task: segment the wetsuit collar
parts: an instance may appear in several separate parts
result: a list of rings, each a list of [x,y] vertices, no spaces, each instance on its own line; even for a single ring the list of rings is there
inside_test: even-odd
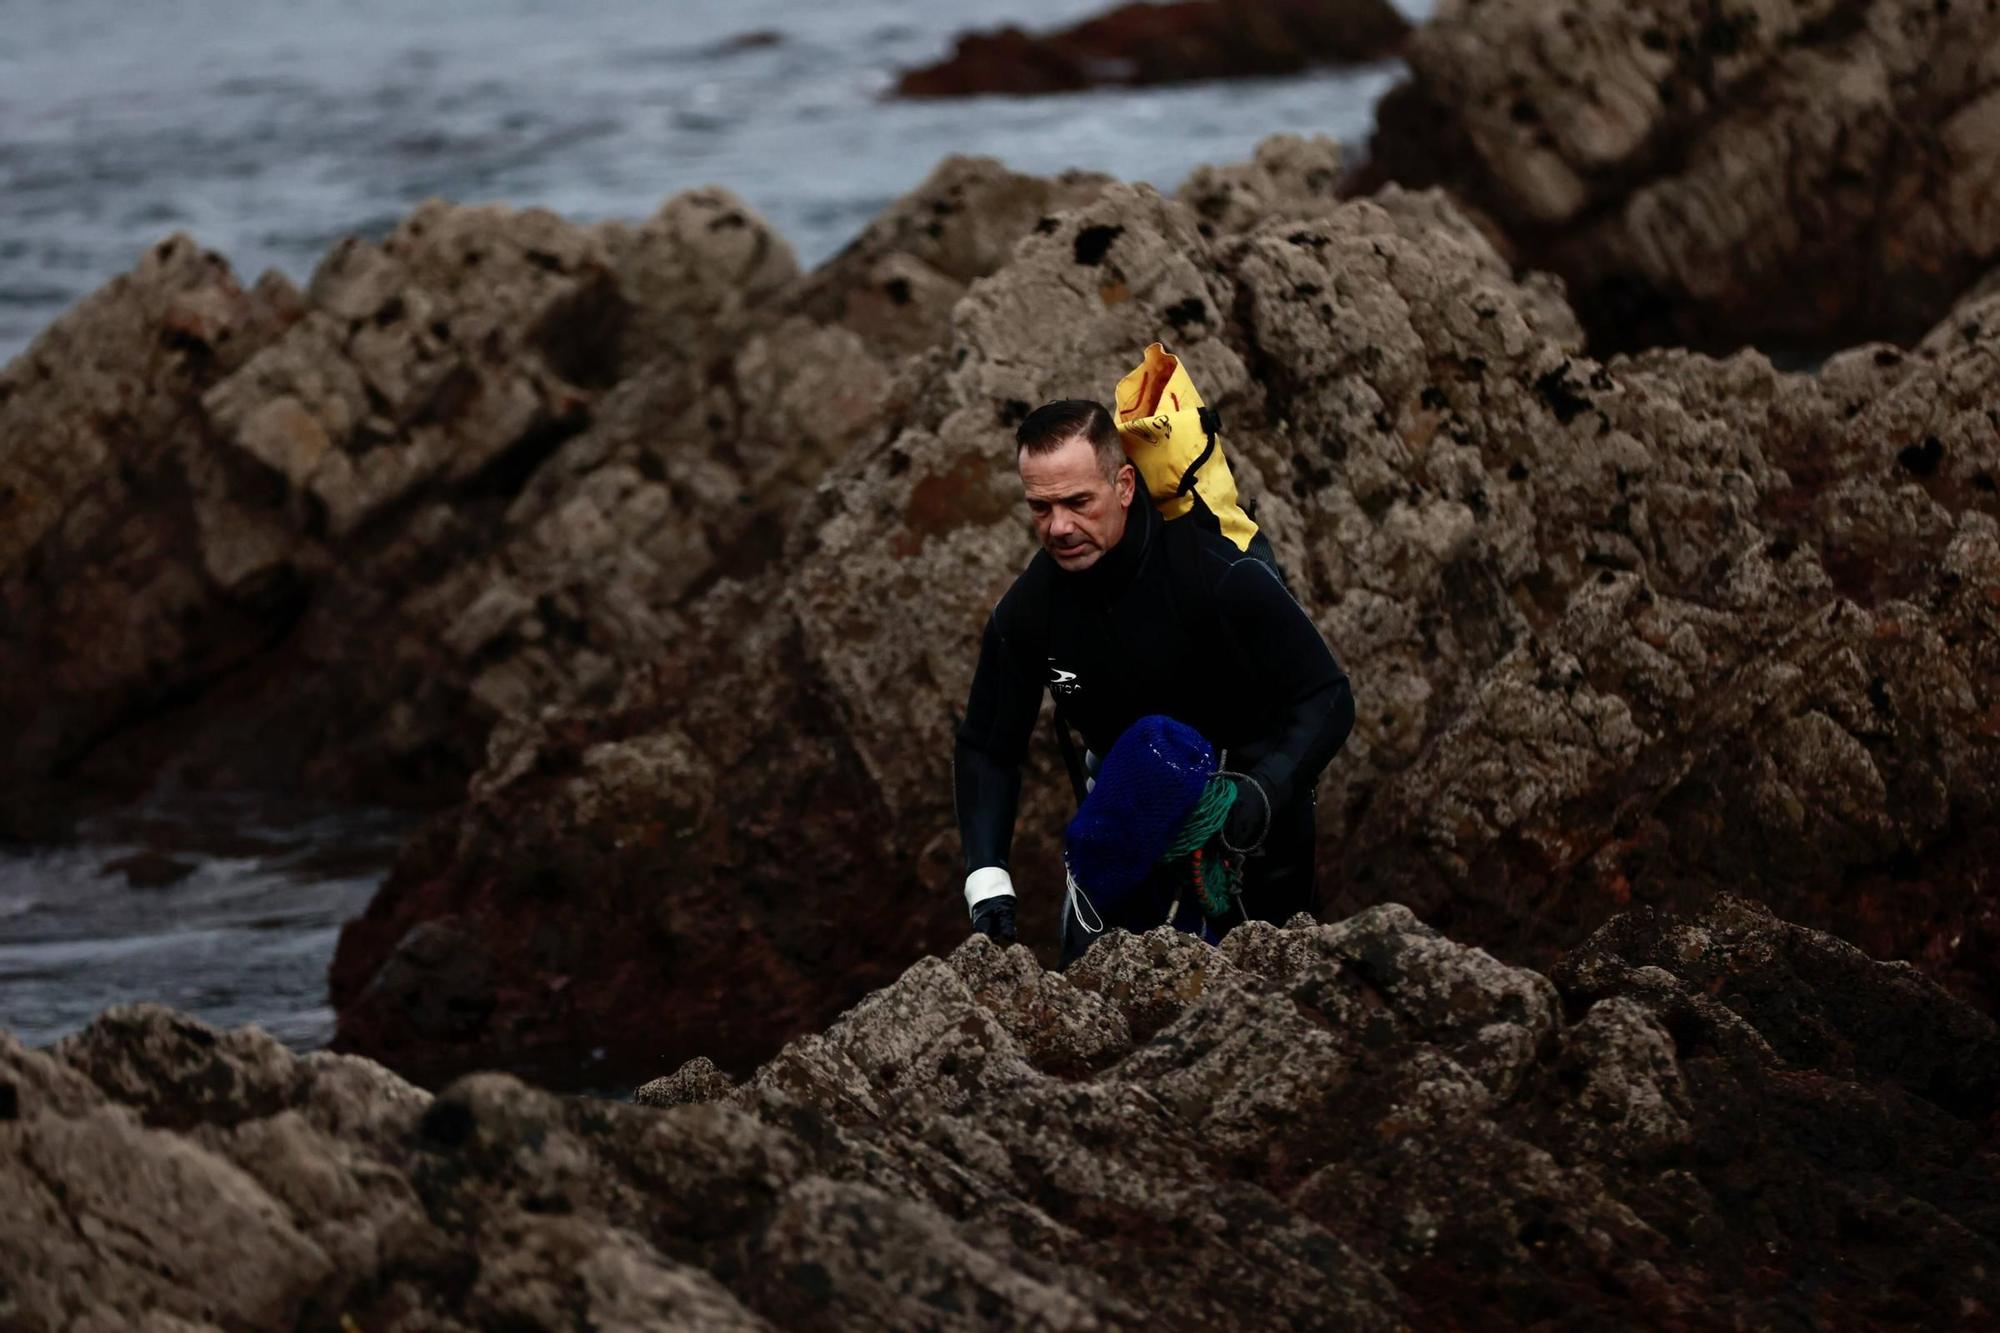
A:
[[[1162,521],[1149,497],[1142,488],[1136,490],[1128,509],[1126,527],[1119,541],[1091,566],[1068,576],[1076,581],[1076,585],[1103,599],[1117,597],[1130,586],[1143,566],[1155,533]]]

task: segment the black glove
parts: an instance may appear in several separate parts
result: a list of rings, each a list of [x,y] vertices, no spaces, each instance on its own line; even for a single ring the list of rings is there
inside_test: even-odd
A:
[[[1260,849],[1269,833],[1274,812],[1268,789],[1256,779],[1246,775],[1231,775],[1230,779],[1236,790],[1236,797],[1227,815],[1221,833],[1225,851],[1237,854],[1251,853]]]
[[[987,935],[1003,946],[1016,942],[1016,900],[1012,894],[1003,894],[983,900],[973,909],[973,933]]]

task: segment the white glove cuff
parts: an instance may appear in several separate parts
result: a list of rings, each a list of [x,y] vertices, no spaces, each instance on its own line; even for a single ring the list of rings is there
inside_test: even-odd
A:
[[[1014,896],[1015,891],[1008,870],[997,866],[988,866],[974,871],[966,879],[964,892],[969,913],[983,901],[1000,896]]]

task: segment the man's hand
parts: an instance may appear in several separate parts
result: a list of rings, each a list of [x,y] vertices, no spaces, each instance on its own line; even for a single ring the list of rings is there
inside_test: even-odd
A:
[[[974,933],[985,935],[1004,946],[1016,942],[1016,902],[1013,894],[1003,894],[983,900],[974,908],[972,921]]]
[[[1222,827],[1222,841],[1226,850],[1239,854],[1254,852],[1261,847],[1269,833],[1274,812],[1267,789],[1248,774],[1233,775],[1229,778],[1235,788],[1236,795]]]

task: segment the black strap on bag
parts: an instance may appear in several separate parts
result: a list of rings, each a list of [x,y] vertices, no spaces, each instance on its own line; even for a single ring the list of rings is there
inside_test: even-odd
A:
[[[1057,703],[1054,710],[1053,721],[1061,754],[1071,782],[1076,802],[1080,808],[1087,793],[1087,773],[1081,751],[1061,704]]]

